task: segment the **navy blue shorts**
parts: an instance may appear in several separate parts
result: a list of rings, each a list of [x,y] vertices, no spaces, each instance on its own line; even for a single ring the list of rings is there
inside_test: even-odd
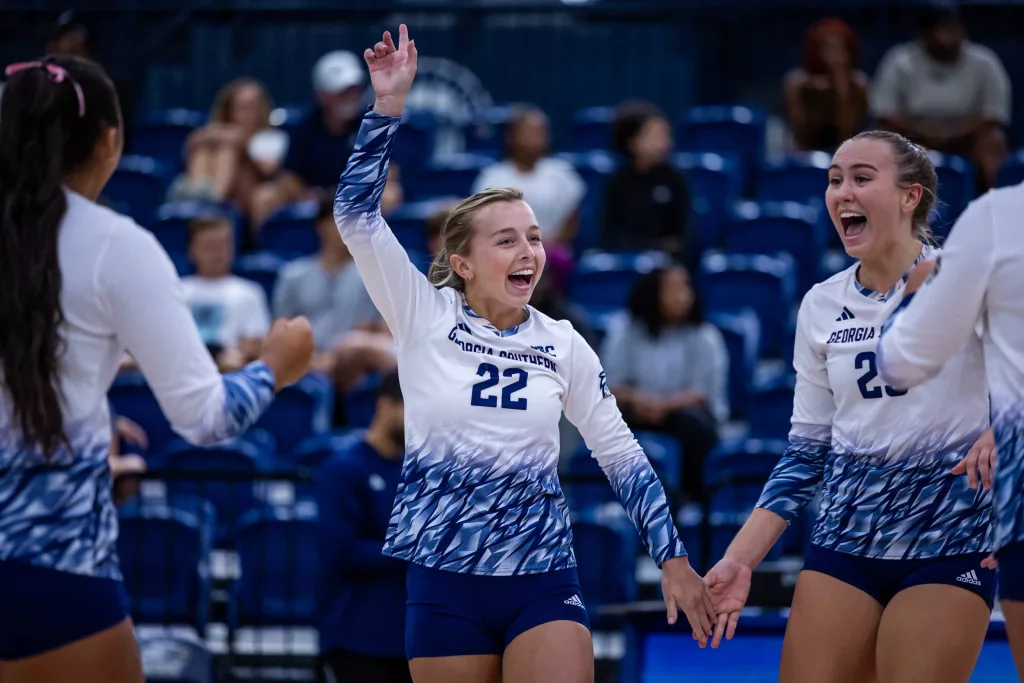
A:
[[[942,584],[958,586],[980,595],[991,610],[994,602],[996,586],[996,571],[982,568],[981,563],[988,553],[975,553],[934,558],[897,560],[860,557],[810,545],[806,551],[803,569],[826,574],[863,591],[885,606],[901,591],[915,585]]]
[[[472,655],[501,655],[510,642],[520,634],[545,623],[561,620],[575,621],[590,629],[589,621],[575,568],[542,573],[511,576],[486,576],[451,572],[410,564],[407,576],[406,658]]]
[[[999,598],[1018,601],[1024,601],[1024,542],[1017,542],[1003,548],[997,552],[999,583]]]
[[[0,660],[13,660],[34,656],[69,644],[108,629],[122,622],[128,615],[126,594],[120,581],[86,576],[15,562],[0,562]]]

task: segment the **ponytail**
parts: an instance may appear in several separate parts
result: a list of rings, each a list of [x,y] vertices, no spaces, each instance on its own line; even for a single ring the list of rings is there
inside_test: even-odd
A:
[[[11,398],[13,422],[20,428],[23,443],[37,445],[47,456],[69,442],[64,431],[58,376],[63,348],[61,333],[64,317],[61,305],[62,279],[58,256],[58,231],[68,205],[62,182],[71,173],[83,169],[92,158],[97,143],[108,129],[120,127],[119,107],[113,86],[100,67],[78,57],[52,57],[44,61],[8,66],[9,79],[0,98],[0,382]]]

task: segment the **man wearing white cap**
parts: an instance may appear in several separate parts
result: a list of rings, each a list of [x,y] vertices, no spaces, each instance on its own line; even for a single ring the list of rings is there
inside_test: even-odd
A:
[[[351,52],[339,50],[324,54],[314,65],[312,77],[316,103],[291,134],[290,144],[281,174],[274,181],[258,188],[253,201],[253,222],[257,225],[262,224],[274,211],[288,203],[300,201],[319,189],[324,189],[332,195],[354,145],[362,114],[362,96],[366,70],[362,60]]]

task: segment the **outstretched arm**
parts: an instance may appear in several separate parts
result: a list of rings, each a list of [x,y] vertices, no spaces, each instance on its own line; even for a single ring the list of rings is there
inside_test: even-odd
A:
[[[919,384],[935,376],[975,330],[984,306],[985,295],[992,272],[995,255],[994,230],[990,196],[973,201],[957,221],[944,247],[936,268],[934,262],[923,262],[911,273],[903,300],[883,329],[877,351],[878,370],[881,377],[894,387],[905,388]],[[922,285],[923,276],[931,272],[933,267],[936,273],[927,283]]]
[[[377,100],[373,110],[365,115],[357,137],[356,144],[338,186],[334,209],[335,220],[342,238],[349,250],[371,298],[390,328],[398,345],[422,335],[443,310],[444,298],[413,264],[381,215],[381,201],[387,181],[392,146],[400,124],[404,101],[415,77],[417,56],[415,46],[409,39],[403,24],[399,46],[395,47],[388,32],[384,34],[384,40],[365,54]]]
[[[685,549],[676,529],[664,490],[652,466],[624,421],[611,392],[597,356],[581,336],[574,331],[570,363],[569,387],[564,400],[565,416],[577,427],[614,489],[617,497],[636,527],[649,554],[663,570],[662,586],[670,624],[675,622],[677,606],[682,609],[696,638],[704,645],[710,635],[715,613],[713,604],[696,572],[689,566]]]

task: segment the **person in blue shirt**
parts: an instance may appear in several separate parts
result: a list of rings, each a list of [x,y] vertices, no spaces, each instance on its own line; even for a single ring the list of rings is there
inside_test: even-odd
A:
[[[403,397],[396,371],[384,376],[379,387],[374,418],[364,436],[325,460],[317,474],[317,500],[319,508],[318,545],[320,556],[320,631],[321,669],[326,683],[364,682],[385,683],[411,683],[405,651],[406,562],[381,554],[401,472],[405,441]]]

